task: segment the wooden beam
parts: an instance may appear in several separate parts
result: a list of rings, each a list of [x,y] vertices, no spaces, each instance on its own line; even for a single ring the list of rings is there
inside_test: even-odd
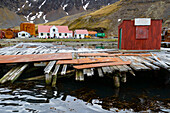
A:
[[[79,69],[85,69],[99,67],[104,67],[109,66],[120,65],[131,64],[131,61],[124,61],[120,62],[115,62],[105,63],[101,63],[91,64],[81,65],[73,66],[74,68]]]

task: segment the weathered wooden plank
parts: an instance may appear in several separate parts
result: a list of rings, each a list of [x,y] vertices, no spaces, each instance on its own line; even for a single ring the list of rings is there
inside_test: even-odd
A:
[[[91,64],[81,65],[73,66],[74,68],[79,69],[85,69],[89,68],[102,67],[110,66],[119,65],[131,64],[131,61],[123,61],[121,62],[116,62],[102,63]]]
[[[53,79],[52,83],[52,87],[55,87],[56,86],[57,76],[58,70],[59,72],[60,65],[56,65],[54,70],[52,74],[53,78],[52,76]]]
[[[61,60],[57,61],[57,64],[82,64],[95,63],[110,62],[117,62],[115,61],[119,62],[117,61],[123,61],[119,58],[105,57],[100,57],[98,58],[83,58],[79,59],[67,60]]]
[[[76,70],[76,80],[79,81],[84,81],[84,76],[82,70]]]
[[[114,67],[113,68],[115,72],[120,70],[118,68],[117,66],[112,66],[110,67]]]
[[[120,79],[118,75],[114,75],[113,78],[114,83],[114,87],[119,88],[120,86]]]
[[[97,68],[99,76],[100,77],[104,77],[103,73],[101,68]]]
[[[159,62],[165,69],[170,69],[170,66],[166,65],[163,61],[159,60],[157,56],[156,56],[151,53],[151,54],[155,60]]]
[[[94,56],[92,57],[97,56],[103,56],[107,57],[110,56],[108,57],[114,56],[112,57],[117,56],[152,56],[149,54],[115,54],[101,53],[81,53],[77,54],[81,57],[84,56],[89,57]]]
[[[28,66],[28,64],[23,65],[11,78],[11,81],[12,83],[16,81],[17,79]]]
[[[106,68],[107,72],[108,73],[112,73],[112,69],[111,68],[107,66]]]
[[[148,67],[152,68],[154,70],[160,70],[160,68],[159,67],[152,64],[148,62],[140,57],[134,57],[136,60],[142,63]]]
[[[57,61],[50,61],[46,67],[45,67],[44,71],[45,73],[49,73],[52,69],[56,62]]]
[[[67,65],[63,65],[63,69],[62,70],[61,75],[65,75],[66,73]]]
[[[119,72],[128,72],[128,68],[127,70],[123,65],[121,66],[117,66],[119,70]]]
[[[83,74],[86,75],[87,73],[87,69],[83,69]]]
[[[57,75],[58,71],[59,71],[60,65],[56,65],[54,70],[52,74],[52,75],[56,76],[54,75]]]
[[[121,81],[124,83],[126,83],[127,80],[126,73],[124,72],[119,74],[121,74]]]
[[[5,74],[0,80],[0,84],[1,82],[2,84],[6,82],[8,79],[10,74],[15,70],[16,70],[17,67],[13,67],[10,71]]]
[[[23,55],[0,55],[0,63],[17,63],[32,62],[37,62],[46,61],[57,60],[68,59],[72,59],[72,54],[70,53],[54,53],[50,54],[39,54]]]
[[[52,73],[51,72],[49,73],[45,73],[45,80],[47,85],[50,85],[51,83],[52,77]]]
[[[103,73],[106,74],[107,72],[107,71],[106,67],[102,67]]]

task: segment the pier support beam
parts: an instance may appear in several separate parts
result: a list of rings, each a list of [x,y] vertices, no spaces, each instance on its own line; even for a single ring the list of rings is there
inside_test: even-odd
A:
[[[76,70],[76,80],[79,81],[84,81],[84,75],[82,70]]]
[[[114,85],[114,87],[119,88],[120,86],[120,79],[118,75],[119,74],[115,74],[113,77]]]

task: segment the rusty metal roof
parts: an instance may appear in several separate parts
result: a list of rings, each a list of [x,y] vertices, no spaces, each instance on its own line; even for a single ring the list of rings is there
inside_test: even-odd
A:
[[[108,57],[102,57],[98,58],[85,58],[70,60],[60,60],[56,63],[59,64],[82,64],[91,63],[95,63],[110,62],[119,62],[123,61],[119,58],[115,57],[116,58]]]
[[[131,64],[131,61],[123,61],[119,62],[114,62],[104,63],[90,64],[81,65],[73,66],[74,68],[79,69],[85,69],[90,68],[103,67],[109,66],[122,65],[127,65]]]
[[[23,55],[0,55],[0,61],[1,65],[3,63],[16,63],[29,62],[33,62],[46,61],[57,60],[72,59],[72,53],[54,53],[50,54],[39,54]]]

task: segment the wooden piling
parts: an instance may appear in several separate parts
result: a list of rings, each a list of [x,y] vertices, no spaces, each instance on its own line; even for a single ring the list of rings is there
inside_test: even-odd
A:
[[[76,70],[76,80],[79,81],[84,81],[84,76],[82,70]]]
[[[113,77],[114,85],[114,87],[119,88],[120,86],[120,79],[118,75],[119,74],[115,74]]]
[[[56,65],[54,70],[52,74],[53,81],[52,82],[52,87],[55,87],[56,86],[57,76],[58,70],[59,72],[60,65]]]
[[[103,73],[101,68],[97,68],[99,76],[100,77],[104,77]]]
[[[57,61],[50,61],[46,67],[45,67],[44,71],[46,80],[46,84],[49,85],[51,84],[52,76],[52,72],[51,71],[56,62]]]
[[[62,70],[61,75],[65,75],[66,74],[67,66],[68,65],[63,65],[63,69]]]
[[[124,72],[122,73],[121,74],[122,78],[121,76],[121,82],[126,83],[127,79],[126,77],[126,73]]]

